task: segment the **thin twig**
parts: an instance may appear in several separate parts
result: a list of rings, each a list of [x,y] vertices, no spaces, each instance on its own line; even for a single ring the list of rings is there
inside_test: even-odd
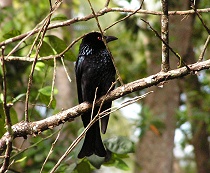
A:
[[[210,36],[210,30],[204,21],[202,17],[196,8],[193,1],[191,0],[191,5],[192,9],[193,9],[200,20],[202,24]]]
[[[10,156],[12,151],[12,126],[10,114],[10,107],[12,106],[11,104],[7,104],[7,88],[6,73],[6,69],[4,59],[4,54],[5,46],[3,46],[2,49],[2,55],[0,59],[0,62],[2,70],[3,89],[3,108],[5,119],[6,129],[9,135],[7,141],[7,146],[6,151],[4,157],[4,161],[2,167],[0,168],[0,172],[4,172],[8,169],[10,160]]]
[[[104,31],[108,30],[109,29],[115,25],[127,19],[128,18],[129,18],[135,14],[142,8],[144,1],[145,0],[142,0],[142,1],[139,8],[134,11],[121,19],[120,19],[109,26],[104,29]]]
[[[66,52],[74,46],[74,44],[75,44],[86,35],[88,34],[85,34],[77,38],[68,45],[70,46],[67,46],[65,50],[64,50],[60,53],[56,55],[51,55],[44,57],[40,57],[36,60],[39,61],[46,61],[56,58],[62,58]],[[19,60],[20,61],[34,62],[35,60],[35,58],[24,57],[10,56],[9,57],[5,57],[5,61]]]
[[[93,104],[91,112],[91,116],[90,120],[92,120],[94,115],[92,114],[94,114],[95,102],[96,102],[97,96],[98,87],[96,87],[95,93],[94,97]],[[97,116],[97,115],[96,114],[96,116]]]
[[[6,140],[8,140],[7,147],[5,152],[5,156],[3,164],[1,168],[0,167],[0,171],[1,173],[5,172],[8,168],[9,167],[10,157],[12,149],[12,138],[10,137]]]
[[[53,9],[51,0],[49,0],[50,7],[50,11],[54,10]]]
[[[56,75],[56,66],[57,68],[56,62],[56,58],[54,58],[54,62],[53,73],[52,83],[51,90],[50,100],[48,106],[46,107],[50,107],[50,105],[51,105],[54,98],[53,96],[54,96],[55,83]]]
[[[152,86],[157,86],[159,83],[175,79],[186,76],[190,74],[192,70],[194,72],[198,72],[202,70],[210,69],[210,60],[206,60],[206,61],[199,62],[192,64],[187,65],[190,67],[191,71],[190,71],[185,67],[183,67],[163,73],[163,72],[152,75],[142,79],[137,80],[116,88],[108,93],[104,102],[105,103],[107,103],[122,97],[130,93],[132,93],[136,91],[139,91]],[[85,102],[78,105],[76,106],[66,110],[60,112],[52,116],[43,119],[38,121],[30,122],[25,122],[23,121],[16,124],[12,126],[13,136],[13,138],[20,137],[24,137],[28,135],[39,134],[42,132],[55,127],[68,121],[77,117],[86,112],[91,110],[92,106],[92,105],[86,102]],[[7,144],[8,137],[8,133],[6,133],[1,137],[0,142],[0,154],[1,154],[5,151]],[[97,100],[96,105],[99,106],[102,101],[103,101],[105,96],[103,96]]]
[[[28,147],[23,149],[17,153],[12,156],[11,159],[12,159],[18,156],[28,150],[32,148],[36,147],[42,142],[48,139],[52,138],[52,136],[56,134],[56,133],[60,130],[56,131],[48,136],[31,145]]]
[[[54,173],[58,167],[61,163],[66,157],[75,147],[82,139],[85,135],[90,127],[97,121],[103,117],[109,115],[110,113],[110,109],[109,108],[107,112],[106,110],[102,112],[101,113],[96,115],[90,122],[80,135],[76,138],[68,148],[66,151],[59,160],[50,172],[50,173]],[[111,112],[112,113],[124,107],[134,103],[141,99],[145,97],[149,94],[153,92],[151,91],[143,95],[130,100],[130,101],[123,102],[120,106],[114,108],[116,109],[112,111]]]
[[[71,78],[68,73],[66,66],[64,62],[64,58],[62,57],[61,56],[61,61],[65,72],[68,80],[69,80],[70,84],[72,82]]]
[[[110,0],[107,0],[105,4],[105,7],[109,7],[108,6],[110,2]]]
[[[60,27],[68,26],[74,23],[90,20],[90,19],[94,18],[94,16],[93,14],[89,14],[89,15],[82,17],[76,17],[63,22],[53,23],[55,24],[50,24],[48,28],[47,29],[49,30]],[[21,41],[23,42],[24,41],[31,36],[37,33],[42,28],[38,28],[38,26],[32,30],[20,35],[10,38],[2,42],[0,42],[0,47],[22,39],[24,38],[25,39]],[[131,9],[127,9],[121,8],[115,7],[117,8],[104,8],[100,10],[100,11],[96,13],[97,16],[101,16],[111,12],[126,12],[131,13],[135,11],[136,10]],[[184,15],[193,14],[196,12],[193,10],[188,10],[186,11],[169,11],[168,15]],[[162,12],[160,11],[152,11],[144,10],[140,10],[136,13],[141,14],[145,14],[158,15],[162,15]],[[197,9],[197,12],[202,13],[206,13],[210,12],[210,8],[205,8],[207,9]],[[27,37],[27,38],[24,37],[28,36]],[[12,54],[8,55],[9,56]]]
[[[50,14],[48,14],[39,24],[38,23],[34,29],[30,31],[25,34],[21,34],[24,35],[17,40],[22,40],[11,50],[13,51],[10,51],[6,58],[8,57],[15,52],[22,43],[28,38],[38,32],[39,34],[42,31],[43,27],[43,25],[44,27],[47,20],[52,14],[53,11],[51,11]],[[29,56],[31,53],[32,49],[35,45],[35,40],[33,44],[31,47],[30,51],[29,52]],[[12,41],[12,43],[14,39],[14,41],[18,41],[13,38],[9,38],[11,39],[8,39],[8,41]],[[40,29],[39,27],[42,25],[42,26]],[[37,32],[34,31],[38,30],[37,31]],[[18,36],[17,36],[15,37],[20,37]],[[7,41],[6,39],[5,43]]]
[[[199,57],[198,62],[202,61],[204,57],[204,55],[206,51],[208,44],[210,40],[210,36],[209,34],[205,43],[202,51]]]
[[[57,136],[55,140],[52,144],[49,152],[41,168],[40,173],[43,171],[44,167],[47,162],[47,160],[48,160],[50,156],[53,152],[55,145],[57,142],[60,136],[61,129],[64,127],[62,126],[58,131],[58,132]]]
[[[161,37],[158,33],[150,24],[150,23],[143,19],[141,19],[142,21],[146,23],[149,27],[161,41],[164,43],[175,56],[176,58],[177,56],[177,58],[180,62],[179,68],[182,64],[187,68],[187,70],[191,71],[190,70],[190,69],[187,64],[183,61],[182,57],[171,48]]]
[[[101,110],[107,95],[108,95],[108,93],[112,90],[119,79],[118,77],[115,81],[116,82],[113,82],[106,94],[104,99],[102,101],[99,108],[97,115],[99,114]]]
[[[88,0],[90,7],[94,16],[96,20],[96,22],[102,36],[102,39],[106,47],[106,48],[108,51],[110,55],[114,66],[116,71],[116,73],[118,77],[121,84],[122,86],[123,84],[123,82],[119,72],[115,64],[115,62],[110,50],[109,51],[109,47],[108,47],[104,36],[103,31],[101,27],[97,16],[94,10],[90,1],[91,0]]]
[[[60,5],[61,3],[61,1],[59,1],[60,3],[57,3],[55,7],[54,9],[53,7],[53,11],[51,11],[48,18],[46,18],[46,20],[40,31],[42,31],[42,34],[39,42],[37,46],[36,53],[32,66],[31,71],[29,77],[29,79],[27,89],[26,95],[25,108],[25,121],[29,121],[28,111],[29,103],[29,97],[32,84],[33,80],[33,76],[35,68],[39,54],[40,49],[42,45],[43,40],[46,33],[48,27],[50,23],[50,20],[52,15],[55,11]],[[34,42],[35,44],[35,41]]]
[[[106,110],[102,112],[101,111],[101,116],[99,117],[100,119],[108,115],[109,114],[121,109],[127,106],[137,102],[142,99],[144,98],[149,94],[153,93],[153,91],[150,91],[144,94],[139,96],[137,96],[135,97],[125,101],[120,104],[120,106],[115,106]]]
[[[166,43],[169,44],[169,24],[168,7],[168,0],[161,0],[162,6],[163,15],[161,15],[161,36],[162,40],[164,40],[164,42],[163,42],[162,43],[162,56],[161,71],[166,72],[170,69],[169,58],[169,47],[165,44],[163,43],[165,42]]]
[[[20,34],[20,36],[17,36],[13,38],[11,38],[5,41],[6,43],[8,40],[8,44],[13,42],[16,41],[21,40],[8,54],[6,57],[7,58],[14,53],[23,42],[28,38],[36,33],[35,30],[36,32],[37,28],[39,32],[41,30],[40,28],[38,29],[39,25],[42,23],[43,23],[43,22],[46,18],[44,20],[40,22],[41,23],[37,25],[34,29],[30,31],[25,34],[22,34],[22,38]],[[2,45],[7,45],[5,44],[4,44]],[[17,39],[14,38],[19,38]]]

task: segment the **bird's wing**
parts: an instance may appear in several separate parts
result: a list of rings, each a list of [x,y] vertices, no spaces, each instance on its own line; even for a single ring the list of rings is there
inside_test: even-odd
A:
[[[100,96],[107,94],[107,92],[112,90],[114,89],[114,85],[112,84],[115,80],[115,76],[114,74],[110,76],[110,80],[107,81],[110,81],[105,84],[103,89],[105,89],[102,91],[102,95]],[[108,124],[109,118],[109,114],[105,116],[106,117],[101,118],[101,131],[104,135],[106,132],[106,131]],[[110,102],[103,104],[103,105],[101,109],[101,113],[102,112],[110,108],[111,108],[112,102]],[[109,112],[112,110],[107,111]]]
[[[82,91],[81,81],[82,75],[82,69],[85,57],[83,56],[79,56],[76,62],[75,69],[76,77],[77,87],[78,97],[79,103],[81,103],[85,100],[83,100]]]

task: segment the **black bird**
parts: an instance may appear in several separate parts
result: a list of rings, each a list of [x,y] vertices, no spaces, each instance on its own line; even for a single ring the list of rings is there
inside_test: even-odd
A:
[[[103,41],[101,33],[97,32],[91,32],[84,36],[80,45],[78,59],[77,59],[75,68],[78,96],[79,103],[85,102],[93,103],[95,95],[97,99],[104,95],[109,91],[114,90],[115,75],[116,73],[115,68],[110,55]],[[82,158],[86,156],[90,156],[94,154],[101,157],[106,157],[106,151],[102,142],[100,132],[99,121],[96,121],[90,128],[87,132],[85,138],[82,148],[78,155],[78,158]],[[105,133],[108,125],[109,115],[108,115],[100,119],[101,125],[101,130],[103,134]],[[88,125],[91,119],[91,111],[83,114],[82,119],[84,127]],[[103,105],[100,111],[101,112],[110,108],[112,103],[110,102]],[[106,43],[117,39],[116,37],[112,36],[104,36]],[[97,115],[99,108],[95,106],[93,113],[92,118]]]

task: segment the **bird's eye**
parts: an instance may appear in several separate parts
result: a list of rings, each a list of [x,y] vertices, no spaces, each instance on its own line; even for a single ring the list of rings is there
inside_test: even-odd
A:
[[[98,36],[100,37],[97,37],[98,40],[102,40],[102,37]]]

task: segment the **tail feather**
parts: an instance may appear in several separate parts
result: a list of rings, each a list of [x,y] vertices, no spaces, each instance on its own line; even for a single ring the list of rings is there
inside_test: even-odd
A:
[[[105,157],[106,155],[106,151],[102,142],[101,136],[100,133],[99,125],[99,121],[98,121],[94,123],[87,132],[85,138],[82,148],[79,153],[78,156],[78,158],[82,158],[86,156],[87,157],[93,155],[91,154],[95,154],[100,157]]]

